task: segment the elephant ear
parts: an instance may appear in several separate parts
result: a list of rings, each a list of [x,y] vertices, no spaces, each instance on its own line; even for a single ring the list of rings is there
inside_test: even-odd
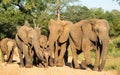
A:
[[[97,40],[97,36],[96,35],[94,30],[93,32],[92,25],[89,23],[87,23],[83,25],[82,24],[81,28],[84,36],[88,38],[93,41],[96,41]]]
[[[31,29],[32,31],[32,28],[28,28],[30,27],[24,25],[24,26],[21,27],[18,31],[18,35],[22,41],[26,44],[28,43],[28,34],[27,34]]]
[[[71,28],[72,23],[68,21],[63,21],[63,31],[61,35],[60,34],[59,42],[62,43],[67,41],[69,36],[70,26]]]
[[[96,32],[97,29],[95,28],[99,25],[97,25],[98,21],[98,19],[93,19],[89,21],[91,22],[90,23],[92,26],[92,30]]]

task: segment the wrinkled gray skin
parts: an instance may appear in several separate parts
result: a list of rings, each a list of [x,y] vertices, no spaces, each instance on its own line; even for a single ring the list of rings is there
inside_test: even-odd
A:
[[[48,64],[49,52],[49,42],[47,36],[43,35],[41,35],[39,40],[40,46],[40,47],[42,50],[44,57],[45,58],[47,62],[46,62],[48,66]]]
[[[62,59],[66,57],[67,59],[67,53],[66,52],[68,39],[70,27],[72,24],[72,23],[68,21],[54,20],[52,18],[49,22],[48,28],[50,32],[49,39],[48,38],[49,42],[49,47],[50,51],[49,49],[50,54],[50,58],[49,62],[50,66],[54,66],[54,65],[58,66],[62,66],[66,63],[64,63],[64,59]],[[60,53],[58,56],[58,52],[60,49]],[[53,54],[54,56],[54,62],[53,59]],[[68,60],[66,59],[65,59],[66,61]]]
[[[39,59],[35,57],[34,59],[36,60],[34,61],[36,65],[38,65],[40,67],[48,67],[48,63],[49,53],[49,48],[47,36],[43,35],[41,35],[39,39],[40,50],[41,48],[43,55],[43,56],[46,60],[46,64],[42,64],[44,63],[39,60],[37,60]]]
[[[70,37],[70,45],[72,49],[73,57],[73,61],[75,68],[79,68],[79,65],[77,61],[77,50],[79,51],[83,51],[85,59],[81,64],[82,64],[82,67],[84,67],[90,64],[90,50],[94,49],[96,52],[95,61],[93,70],[97,70],[102,71],[104,67],[106,60],[108,48],[109,36],[109,25],[107,21],[103,19],[94,19],[89,21],[87,20],[83,20],[77,23],[71,28]],[[100,62],[100,57],[101,59],[101,65]]]
[[[2,54],[2,62],[12,63],[14,51],[15,48],[17,47],[16,44],[15,40],[9,38],[5,38],[0,41],[0,46]],[[7,55],[7,59],[5,61],[4,57],[5,59],[5,55]]]
[[[33,49],[31,48],[34,48],[34,52],[35,52],[39,60],[40,60],[46,63],[46,60],[44,59],[42,51],[40,49],[39,42],[39,38],[41,34],[40,29],[38,28],[34,28],[30,27],[28,22],[25,22],[25,25],[24,25],[18,29],[18,31],[16,35],[16,41],[18,48],[18,50],[20,58],[20,67],[23,67],[25,64],[25,67],[29,68],[32,67],[32,58],[33,60],[32,55],[33,55],[32,52]],[[24,65],[23,58],[23,54],[25,58],[25,63]]]

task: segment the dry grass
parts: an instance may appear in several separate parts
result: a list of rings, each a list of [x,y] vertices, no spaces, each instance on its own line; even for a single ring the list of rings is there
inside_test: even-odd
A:
[[[105,70],[116,70],[119,75],[120,75],[120,57],[118,57],[108,56],[108,58],[105,66]]]
[[[109,54],[108,53],[108,58],[107,58],[104,70],[108,71],[109,70],[113,70],[117,71],[118,75],[120,75],[120,57],[119,56],[116,56],[117,55],[119,54],[115,53],[117,54],[114,56],[114,53],[113,55]],[[93,52],[91,52],[91,56],[92,66],[94,63],[95,58],[94,60],[95,57],[95,53]],[[80,62],[81,61],[84,60],[84,56],[82,52],[79,56],[78,54],[78,58]],[[69,51],[69,56],[72,56],[72,54],[70,50]]]

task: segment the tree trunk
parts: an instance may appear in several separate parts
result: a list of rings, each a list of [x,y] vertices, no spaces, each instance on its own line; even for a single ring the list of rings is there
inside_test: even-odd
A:
[[[57,4],[58,6],[57,10],[58,20],[60,20],[60,0],[57,0]]]

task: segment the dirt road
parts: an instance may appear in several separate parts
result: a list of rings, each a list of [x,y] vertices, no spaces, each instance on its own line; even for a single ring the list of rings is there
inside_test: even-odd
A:
[[[8,64],[5,66],[2,62],[2,65],[0,65],[0,75],[116,75],[116,72],[112,71],[104,71],[100,72],[89,70],[91,69],[86,70],[76,69],[70,68],[69,66],[59,67],[55,67],[41,68],[36,67],[30,68],[19,68],[19,65],[15,63],[13,64]]]

